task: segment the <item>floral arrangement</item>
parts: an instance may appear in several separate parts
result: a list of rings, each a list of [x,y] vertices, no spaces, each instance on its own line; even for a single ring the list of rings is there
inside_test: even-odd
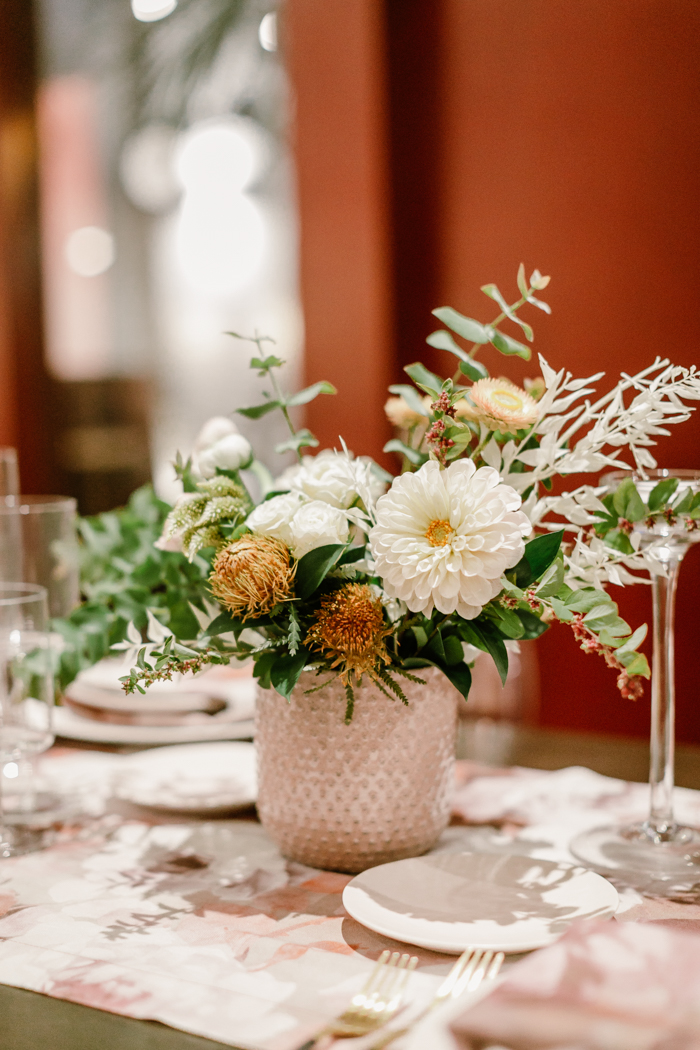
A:
[[[427,343],[456,357],[455,375],[442,379],[417,362],[405,369],[413,384],[394,385],[385,411],[399,433],[385,448],[401,455],[401,471],[394,479],[366,456],[355,457],[346,447],[307,454],[318,442],[308,430],[295,428],[291,410],[335,389],[322,381],[290,396],[281,390],[277,375],[284,362],[264,349],[269,337],[252,336],[257,351],[249,364],[269,385],[260,404],[236,411],[252,420],[281,410],[291,435],[276,451],[296,453],[297,462],[274,479],[231,420],[217,417],[204,426],[189,460],[174,464],[184,492],[167,515],[153,558],[176,559],[190,615],[186,632],[159,600],[149,607],[166,639],[157,642],[142,614],[128,637],[141,641],[135,666],[123,682],[125,691],[144,690],[152,681],[234,659],[253,659],[259,684],[288,698],[305,670],[318,675],[317,689],[340,677],[347,694],[346,722],[352,718],[355,686],[365,675],[386,695],[406,702],[401,680],[420,680],[420,669],[436,665],[466,698],[471,684],[470,665],[479,651],[490,654],[504,682],[508,671],[508,641],[538,637],[554,620],[569,624],[584,650],[599,653],[615,671],[622,696],[637,697],[650,671],[640,648],[647,626],[631,630],[604,587],[638,581],[638,570],[661,571],[652,547],[642,549],[635,523],[682,518],[693,529],[700,518],[700,496],[686,493],[674,501],[674,482],[662,480],[644,503],[630,478],[613,493],[591,484],[554,496],[553,478],[624,467],[643,471],[656,465],[649,450],[668,425],[689,418],[687,401],[700,399],[700,376],[659,359],[636,376],[623,375],[612,391],[590,401],[601,373],[582,380],[552,369],[540,355],[541,374],[521,388],[506,378],[492,378],[477,354],[484,347],[529,359],[533,328],[519,316],[525,306],[551,311],[537,296],[550,281],[536,270],[527,282],[522,265],[518,274],[519,300],[509,305],[493,283],[481,289],[500,309],[494,320],[485,324],[445,306],[433,312],[446,327],[431,334]],[[502,330],[509,321],[527,342]],[[163,594],[157,571],[153,589]],[[626,449],[633,463],[619,459]]]

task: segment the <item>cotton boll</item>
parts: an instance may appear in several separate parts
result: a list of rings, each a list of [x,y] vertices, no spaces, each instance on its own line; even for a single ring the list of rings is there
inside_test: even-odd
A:
[[[253,454],[251,445],[242,435],[235,433],[230,433],[202,451],[198,456],[196,465],[200,474],[205,478],[214,476],[217,469],[226,470],[237,470],[249,464]]]

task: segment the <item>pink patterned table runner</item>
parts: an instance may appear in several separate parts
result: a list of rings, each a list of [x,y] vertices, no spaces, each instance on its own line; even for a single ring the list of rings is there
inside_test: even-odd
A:
[[[344,913],[340,897],[348,876],[316,871],[284,860],[258,824],[250,820],[158,824],[108,811],[64,832],[59,842],[46,851],[0,863],[0,982],[135,1017],[148,1018],[247,1050],[291,1050],[340,1009],[364,980],[374,958],[392,942],[361,927]],[[645,789],[576,769],[550,773],[522,770],[486,773],[460,764],[461,786],[455,803],[459,823],[448,829],[438,849],[512,849],[545,859],[566,857],[566,836],[592,820],[599,824],[644,807]],[[49,755],[44,770],[65,786],[72,779],[96,799],[108,795],[109,768],[120,756],[88,754]],[[650,901],[626,892],[618,918],[700,928],[700,905]],[[453,958],[419,951],[421,962],[410,989],[417,999],[428,1001]],[[679,804],[700,824],[700,792],[679,792]]]

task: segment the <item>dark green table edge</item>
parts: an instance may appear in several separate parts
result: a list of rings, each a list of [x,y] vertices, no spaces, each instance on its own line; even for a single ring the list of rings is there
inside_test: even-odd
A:
[[[224,1044],[188,1034],[153,1021],[136,1020],[30,991],[0,985],[0,1047],[4,1050],[231,1050],[231,1044]]]

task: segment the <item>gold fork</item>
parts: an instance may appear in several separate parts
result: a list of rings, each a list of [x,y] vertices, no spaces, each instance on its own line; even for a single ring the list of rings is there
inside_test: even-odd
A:
[[[417,957],[384,950],[380,956],[364,987],[353,998],[344,1012],[301,1046],[297,1050],[311,1050],[316,1047],[328,1036],[335,1038],[347,1038],[365,1035],[383,1026],[396,1014],[403,1000],[404,991],[409,975],[419,962]]]
[[[455,999],[468,990],[473,992],[485,980],[492,980],[497,976],[504,960],[504,953],[468,948],[457,961],[439,988],[432,1002],[415,1016],[407,1027],[390,1031],[374,1042],[368,1050],[381,1050],[395,1040],[406,1034],[420,1021],[439,1005],[449,999]]]

